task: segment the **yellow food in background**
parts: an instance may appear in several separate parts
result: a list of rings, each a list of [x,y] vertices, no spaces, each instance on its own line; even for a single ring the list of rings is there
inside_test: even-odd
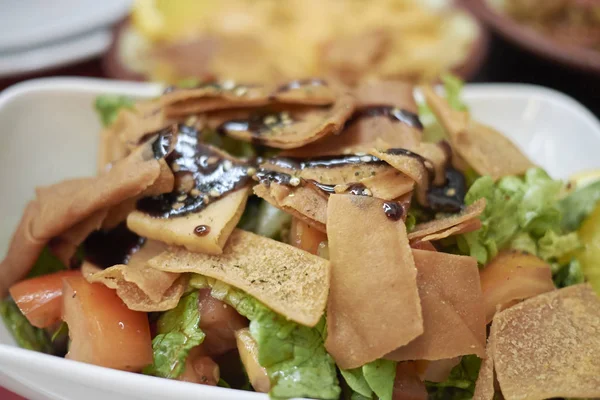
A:
[[[152,58],[151,62],[132,62],[137,69],[155,79],[173,82],[188,77],[193,65],[183,54],[194,55],[205,51],[209,56],[198,60],[198,77],[213,75],[219,79],[249,80],[260,81],[321,75],[325,75],[335,69],[334,75],[347,66],[350,70],[358,65],[353,56],[372,55],[358,72],[354,71],[349,79],[377,77],[401,78],[415,80],[427,80],[464,61],[478,32],[476,23],[462,12],[448,8],[449,0],[435,1],[443,7],[425,6],[433,1],[413,0],[218,0],[136,0],[132,14],[133,34],[138,42],[150,42],[152,47],[144,56]],[[328,58],[331,42],[347,40],[350,45],[339,65],[334,65],[337,59]],[[204,38],[215,41],[196,52],[191,44]],[[376,44],[362,40],[369,35],[385,35],[385,40]],[[190,44],[190,48],[164,53],[159,49]],[[138,48],[149,49],[148,43],[138,43]]]

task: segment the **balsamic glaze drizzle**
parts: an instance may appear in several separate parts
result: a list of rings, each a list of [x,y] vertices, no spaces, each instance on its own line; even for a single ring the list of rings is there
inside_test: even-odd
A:
[[[335,155],[331,156],[326,156],[315,158],[305,158],[303,159],[287,157],[277,157],[268,160],[268,163],[286,169],[301,170],[313,168],[328,168],[343,167],[348,165],[365,164],[385,164],[385,162],[374,156],[370,155]]]
[[[167,156],[166,160],[176,175],[181,174],[192,174],[196,186],[188,193],[176,191],[158,196],[144,198],[138,201],[136,208],[155,217],[165,218],[182,216],[202,210],[212,201],[249,183],[248,170],[250,166],[225,157],[221,153],[199,141],[199,133],[195,128],[179,123],[178,128],[177,142],[173,151]]]
[[[388,105],[374,105],[372,106],[367,106],[356,109],[350,119],[346,122],[345,127],[349,126],[361,119],[379,116],[384,116],[389,118],[393,122],[397,122],[402,123],[420,130],[422,130],[423,126],[417,114],[413,113],[413,112]]]
[[[393,221],[397,221],[401,219],[403,217],[404,213],[404,209],[398,202],[388,201],[383,203],[383,210],[387,218]]]
[[[127,264],[131,256],[141,248],[145,244],[146,239],[139,236],[128,229],[125,222],[113,229],[108,231],[96,231],[90,234],[83,243],[83,247],[86,260],[99,267],[105,269],[118,264]]]
[[[427,199],[431,210],[438,212],[456,213],[461,211],[464,207],[464,198],[466,194],[466,181],[464,175],[459,171],[449,166],[445,171],[446,182],[443,186],[433,187],[430,188],[427,194]]]

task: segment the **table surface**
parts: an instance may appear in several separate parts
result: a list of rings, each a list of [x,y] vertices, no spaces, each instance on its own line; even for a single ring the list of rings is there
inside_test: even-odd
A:
[[[490,53],[484,66],[474,78],[473,82],[506,82],[535,84],[549,87],[568,94],[588,107],[594,114],[600,118],[600,76],[587,74],[560,66],[550,61],[541,59],[520,49],[498,37],[492,36]],[[76,76],[99,77],[104,76],[100,59],[94,59],[77,65],[32,75],[15,78],[0,80],[0,90],[20,81],[35,77],[60,76]],[[7,400],[23,400],[23,398],[0,388],[0,399]]]

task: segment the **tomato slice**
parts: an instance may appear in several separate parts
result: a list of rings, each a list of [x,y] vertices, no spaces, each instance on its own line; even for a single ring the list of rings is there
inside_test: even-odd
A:
[[[316,255],[318,254],[319,245],[323,242],[327,240],[327,235],[324,233],[312,227],[300,219],[294,218],[293,217],[290,232],[290,244],[296,247]]]
[[[520,301],[555,289],[550,268],[548,264],[534,255],[512,250],[500,252],[480,273],[481,286],[486,313],[486,322],[490,322],[497,310],[501,310],[509,307]]]
[[[153,362],[153,354],[149,322],[146,313],[130,310],[117,295],[115,291],[99,283],[90,284],[82,277],[71,277],[64,279],[63,298],[64,302],[63,315],[64,321],[68,324],[71,343],[66,358],[111,368],[130,371],[141,371],[143,367]]]
[[[62,312],[63,278],[82,275],[79,270],[66,270],[25,280],[14,284],[9,290],[12,297],[23,314],[33,326],[40,328],[46,328],[61,320]]]

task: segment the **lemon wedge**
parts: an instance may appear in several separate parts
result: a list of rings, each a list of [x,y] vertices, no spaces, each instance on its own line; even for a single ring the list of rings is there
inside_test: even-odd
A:
[[[600,206],[597,206],[593,212],[585,219],[578,231],[579,236],[581,241],[585,248],[578,253],[576,257],[580,264],[585,277],[590,283],[596,292],[600,295]]]

